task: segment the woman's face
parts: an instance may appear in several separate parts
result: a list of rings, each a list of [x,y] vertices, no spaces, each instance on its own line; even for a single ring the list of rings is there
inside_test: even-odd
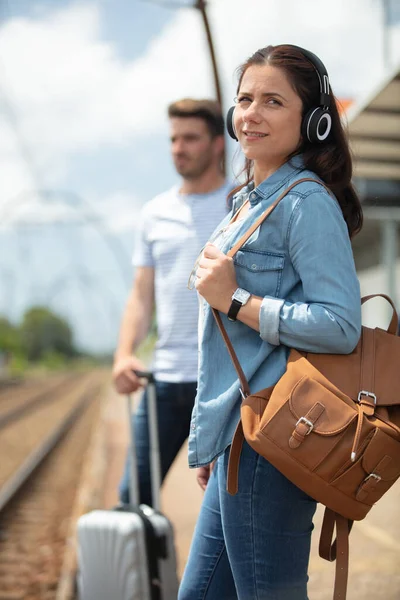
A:
[[[288,156],[298,148],[301,138],[302,103],[300,98],[292,87],[283,70],[268,65],[249,66],[244,75],[241,83],[233,118],[237,136],[246,157],[262,164],[274,166],[284,163]]]

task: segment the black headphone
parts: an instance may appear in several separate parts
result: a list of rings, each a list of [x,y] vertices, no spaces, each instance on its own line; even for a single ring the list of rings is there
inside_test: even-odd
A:
[[[320,98],[319,105],[311,109],[304,117],[302,123],[302,135],[312,143],[321,143],[327,138],[331,130],[332,122],[332,118],[329,111],[331,100],[329,85],[329,79],[327,71],[321,60],[313,53],[300,47],[293,45],[288,45],[300,51],[313,66],[318,76],[320,88]],[[235,106],[233,106],[228,110],[226,121],[228,133],[234,139],[238,141],[234,125],[233,117]]]

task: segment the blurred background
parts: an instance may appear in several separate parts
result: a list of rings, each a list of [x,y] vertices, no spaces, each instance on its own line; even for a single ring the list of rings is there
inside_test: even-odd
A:
[[[220,97],[225,111],[235,95],[235,68],[258,47],[287,41],[308,48],[322,58],[328,70],[335,95],[340,99],[356,156],[355,183],[364,201],[366,221],[364,231],[353,243],[363,292],[382,290],[399,299],[398,223],[400,218],[400,4],[399,0],[338,0],[322,11],[317,0],[211,0],[206,4],[192,0],[37,0],[0,0],[0,348],[5,362],[15,371],[25,370],[27,361],[42,359],[49,366],[58,366],[65,356],[81,355],[109,356],[114,349],[123,305],[132,279],[131,257],[139,208],[148,200],[177,181],[170,157],[166,105],[181,96],[216,97],[215,76],[205,26],[206,15],[214,46]],[[237,160],[235,142],[228,139],[227,173],[234,179]],[[32,347],[32,330],[46,338]],[[383,307],[373,304],[369,312],[385,311]],[[57,341],[42,332],[50,328]]]
[[[178,181],[170,156],[167,105],[180,97],[219,98],[226,114],[236,93],[235,69],[260,46],[290,42],[315,52],[324,61],[349,132],[354,158],[354,182],[363,201],[365,225],[352,244],[363,294],[386,292],[400,307],[400,0],[337,0],[326,4],[318,0],[127,0],[0,0],[0,600],[76,600],[77,562],[76,524],[80,515],[93,509],[114,507],[129,438],[125,402],[110,389],[111,362],[124,305],[134,276],[131,260],[140,209],[149,200]],[[369,516],[353,528],[348,600],[400,600],[400,485],[395,485]],[[193,472],[188,470],[186,445],[167,477],[162,496],[162,508],[175,526],[179,576],[183,571],[202,496]],[[333,566],[317,557],[318,534],[314,535],[310,565],[310,599],[332,600]],[[382,300],[375,300],[364,308],[364,323],[387,328],[389,310]],[[234,181],[242,161],[234,141],[227,136],[227,174]],[[156,326],[141,350],[143,359],[150,360]],[[315,523],[318,532],[322,514],[318,511]]]

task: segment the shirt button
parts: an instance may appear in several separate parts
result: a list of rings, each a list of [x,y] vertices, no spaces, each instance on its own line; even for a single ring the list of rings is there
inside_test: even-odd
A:
[[[256,198],[256,193],[254,192],[253,191],[250,195],[250,199],[253,200]]]
[[[257,269],[257,265],[256,264],[252,264],[251,267],[254,271],[255,270]]]
[[[195,430],[196,428],[195,424],[192,424],[191,427],[192,430]]]

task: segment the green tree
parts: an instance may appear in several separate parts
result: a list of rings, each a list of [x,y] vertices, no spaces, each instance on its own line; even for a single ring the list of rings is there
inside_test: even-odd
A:
[[[7,318],[0,316],[0,352],[10,353],[14,354],[20,350],[20,338],[18,328],[11,324]]]
[[[76,351],[73,344],[73,337],[71,328],[66,320],[57,315],[45,307],[31,307],[24,315],[20,328],[21,343],[29,361],[37,361],[52,352],[60,354],[69,357],[76,355]]]

